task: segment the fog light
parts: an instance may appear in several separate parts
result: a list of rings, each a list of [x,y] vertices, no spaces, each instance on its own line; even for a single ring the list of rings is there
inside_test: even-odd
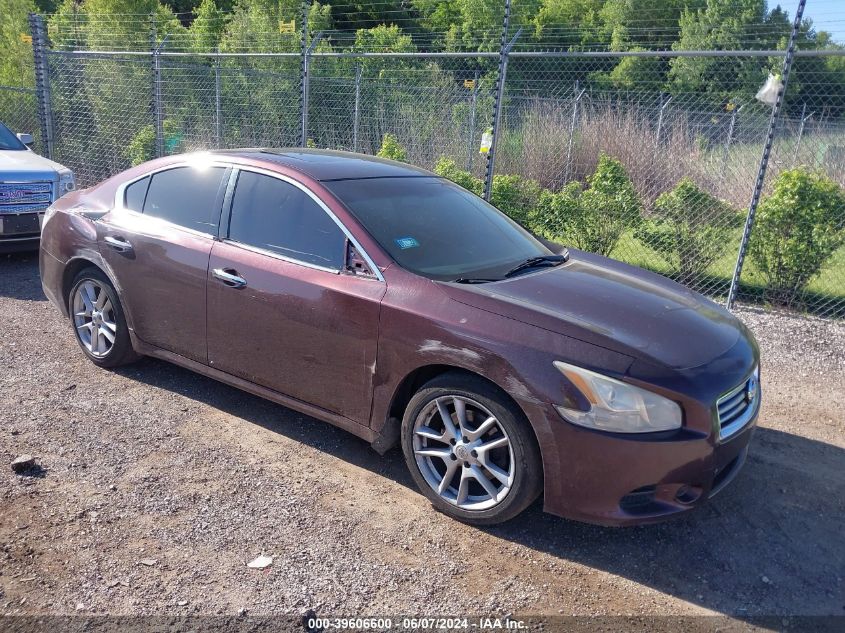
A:
[[[632,491],[623,497],[620,501],[620,508],[628,513],[637,514],[648,510],[655,501],[656,486],[652,485],[642,487]]]
[[[687,485],[683,485],[678,488],[675,498],[679,503],[690,504],[696,501],[699,497],[701,493],[701,488],[693,487]]]

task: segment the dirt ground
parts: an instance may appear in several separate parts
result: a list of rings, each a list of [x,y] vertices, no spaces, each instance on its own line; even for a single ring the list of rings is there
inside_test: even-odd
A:
[[[70,327],[41,293],[35,255],[0,255],[0,614],[238,614],[298,613],[307,607],[325,615],[510,613],[533,614],[704,614],[753,615],[845,614],[843,523],[845,511],[845,329],[843,325],[743,310],[741,315],[757,334],[763,350],[764,409],[744,471],[717,499],[684,518],[657,526],[622,529],[597,528],[544,515],[537,504],[510,524],[490,529],[470,528],[436,513],[414,488],[398,450],[381,457],[360,440],[333,427],[165,363],[148,359],[118,371],[101,370],[86,361],[73,339]],[[34,454],[42,469],[36,476],[14,475],[8,464],[21,453]],[[276,557],[266,570],[249,569],[244,564],[262,553]]]

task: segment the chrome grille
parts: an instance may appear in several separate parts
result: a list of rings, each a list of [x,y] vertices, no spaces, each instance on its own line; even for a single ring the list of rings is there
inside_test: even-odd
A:
[[[31,183],[0,183],[0,214],[13,214],[43,212],[52,202],[53,194],[53,184],[49,182],[33,182]]]
[[[717,413],[720,431],[720,435],[722,439],[729,437],[739,431],[749,422],[756,412],[759,406],[760,397],[759,376],[759,369],[755,369],[751,376],[741,384],[720,398],[717,403]]]

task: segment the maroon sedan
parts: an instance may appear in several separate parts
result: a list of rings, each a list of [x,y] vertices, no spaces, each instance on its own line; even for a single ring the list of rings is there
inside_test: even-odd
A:
[[[588,522],[619,525],[655,521],[690,510],[725,487],[742,466],[760,405],[759,352],[752,334],[728,312],[697,294],[658,275],[592,254],[548,247],[477,196],[429,172],[403,164],[341,152],[250,149],[168,157],[137,166],[94,187],[66,195],[47,211],[41,243],[41,278],[46,295],[68,317],[84,354],[97,366],[114,367],[146,355],[164,359],[339,426],[367,440],[381,453],[400,442],[414,481],[438,510],[465,522],[491,525],[517,515],[543,492],[545,511]]]

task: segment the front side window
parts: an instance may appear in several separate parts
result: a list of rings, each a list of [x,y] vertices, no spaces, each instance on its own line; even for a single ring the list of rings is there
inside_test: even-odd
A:
[[[217,205],[218,195],[223,184],[223,176],[226,171],[223,167],[179,167],[152,174],[143,206],[143,214],[163,219],[183,227],[210,234],[216,233],[219,215]],[[129,202],[129,195],[127,191],[127,205]]]
[[[337,180],[324,183],[351,211],[380,245],[404,268],[428,278],[445,281],[467,278],[500,279],[519,263],[531,258],[548,256],[552,253],[521,227],[484,200],[449,181],[438,177],[385,177],[381,178]]]
[[[331,217],[311,197],[298,187],[277,178],[242,170],[238,177],[233,197],[228,235],[230,240],[273,252],[292,259],[319,266],[340,270],[344,262],[345,235]]]

